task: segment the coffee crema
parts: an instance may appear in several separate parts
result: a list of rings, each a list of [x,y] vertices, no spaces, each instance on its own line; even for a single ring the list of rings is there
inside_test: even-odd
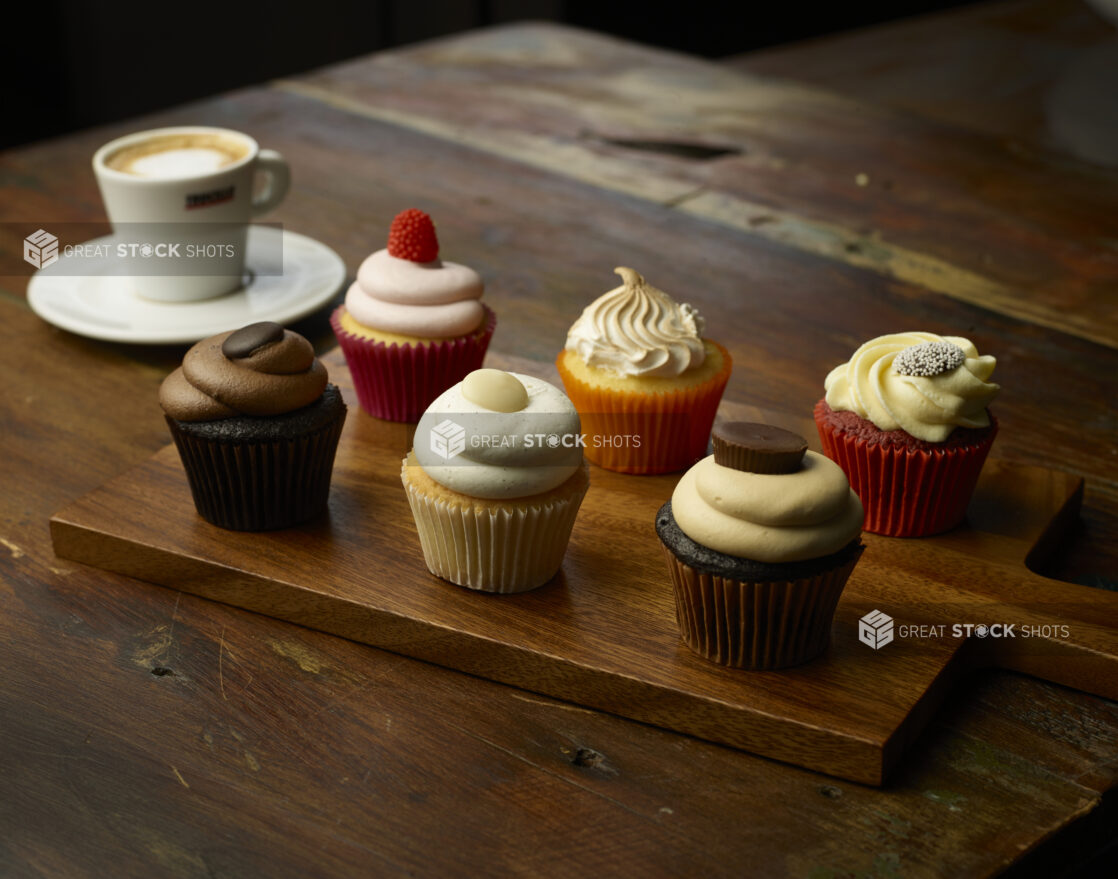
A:
[[[179,178],[211,173],[241,160],[250,153],[250,144],[223,135],[207,133],[181,133],[158,136],[122,147],[105,159],[105,165],[113,170],[144,178]]]

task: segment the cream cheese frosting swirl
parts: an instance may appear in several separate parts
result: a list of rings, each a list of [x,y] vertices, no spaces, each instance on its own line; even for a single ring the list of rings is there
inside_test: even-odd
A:
[[[979,356],[976,347],[968,339],[925,332],[907,332],[876,337],[860,346],[848,362],[835,367],[825,379],[826,402],[833,410],[854,412],[884,431],[902,429],[912,436],[928,442],[944,442],[956,427],[983,428],[990,424],[986,408],[1000,390],[1000,386],[987,381],[996,365],[996,359],[989,355]],[[929,369],[920,370],[894,364],[900,354],[902,363],[921,362],[921,350],[907,351],[917,346],[936,353],[935,362],[947,368],[939,372]],[[914,371],[935,374],[906,374]],[[926,363],[934,358],[924,357]]]
[[[532,376],[480,369],[439,396],[422,415],[415,431],[414,454],[418,463],[429,476],[444,487],[472,497],[490,499],[513,499],[543,493],[564,483],[583,463],[579,417],[571,401],[556,387]],[[512,395],[488,396],[476,393],[477,377],[484,372],[514,379],[523,386],[524,396],[517,399],[515,411],[499,411],[490,406],[508,410]]]
[[[864,514],[862,505],[839,466],[822,455],[808,450],[796,472],[775,474],[746,472],[717,464],[713,455],[702,460],[684,474],[672,495],[671,510],[680,529],[695,542],[728,555],[770,563],[790,562],[821,557],[838,551],[860,535]]]
[[[392,256],[386,248],[367,257],[359,267],[355,281],[346,292],[345,307],[356,321],[368,327],[386,332],[425,338],[445,338],[464,335],[477,330],[484,320],[485,310],[480,301],[484,289],[482,280],[476,271],[464,265],[439,259],[420,263]]]
[[[263,322],[203,339],[188,350],[181,366],[166,378],[160,388],[159,401],[166,414],[181,422],[213,421],[242,415],[269,416],[284,414],[311,404],[323,394],[328,378],[326,369],[316,357],[312,346],[304,337],[270,322]]]
[[[705,355],[702,337],[705,323],[697,311],[688,304],[678,304],[667,294],[647,283],[641,275],[628,267],[618,267],[614,271],[622,277],[623,284],[603,295],[586,307],[569,331],[565,348],[578,354],[587,365],[626,376],[675,376],[702,365]]]

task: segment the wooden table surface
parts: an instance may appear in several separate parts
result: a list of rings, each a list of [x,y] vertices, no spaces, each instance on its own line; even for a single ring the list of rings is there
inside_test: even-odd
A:
[[[1118,768],[1118,704],[1013,674],[979,673],[944,706],[888,789],[871,789],[475,678],[194,597],[56,559],[46,522],[63,505],[145,460],[168,442],[155,391],[184,349],[93,342],[46,325],[25,304],[26,277],[10,277],[0,291],[3,443],[0,459],[0,874],[10,876],[644,875],[947,876],[1027,875],[1113,854]],[[827,370],[872,335],[913,328],[966,335],[998,358],[999,458],[1067,470],[1088,481],[1081,526],[1043,573],[1113,588],[1118,548],[1118,457],[1115,446],[1115,376],[1118,371],[1118,190],[1113,173],[1043,150],[1010,150],[1002,137],[784,80],[549,25],[518,25],[405,48],[158,114],[0,154],[0,221],[38,224],[103,218],[88,158],[110,136],[163,123],[236,126],[286,154],[295,172],[292,193],[272,218],[335,247],[352,273],[399,209],[419,205],[436,217],[444,255],[481,270],[500,321],[492,349],[508,359],[550,363],[579,309],[613,284],[612,267],[626,264],[700,308],[736,363],[726,397],[729,410],[811,411]],[[295,326],[329,349],[326,308]],[[7,230],[0,247],[18,251],[22,234]]]
[[[949,126],[987,134],[1012,151],[1030,151],[1038,148],[1074,155],[1076,151],[1060,125],[1054,125],[1053,111],[1059,112],[1062,100],[1078,93],[1089,99],[1080,108],[1089,113],[1093,91],[1080,73],[1102,59],[1110,78],[1093,77],[1098,88],[1113,95],[1118,22],[1108,21],[1085,0],[996,0],[969,5],[944,13],[906,18],[884,25],[758,51],[725,60],[728,65],[749,73],[785,78],[820,87],[860,101],[932,119]],[[1101,113],[1089,123],[1105,126],[1114,145],[1115,113]],[[1099,8],[1106,6],[1106,0],[1094,0]],[[1110,165],[1118,164],[1118,155],[1112,155]]]

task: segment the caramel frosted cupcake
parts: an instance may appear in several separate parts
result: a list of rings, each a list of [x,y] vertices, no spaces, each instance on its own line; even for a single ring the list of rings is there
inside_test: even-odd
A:
[[[997,430],[997,421],[986,408],[1001,388],[988,380],[997,362],[991,355],[980,356],[969,339],[922,332],[908,332],[877,337],[859,347],[849,361],[834,368],[825,380],[826,397],[815,406],[814,415],[825,453],[842,467],[866,509],[866,531],[890,536],[913,537],[944,532],[961,522]]]
[[[364,259],[342,305],[334,313],[330,320],[351,372],[360,405],[368,413],[387,420],[413,422],[441,392],[481,365],[497,321],[494,313],[480,302],[485,287],[479,274],[467,266],[440,259],[435,227],[426,213],[411,208],[393,219],[387,246]]]
[[[431,573],[463,587],[490,592],[520,592],[542,585],[558,573],[577,513],[589,485],[588,468],[581,453],[579,416],[566,396],[555,386],[530,376],[482,368],[439,396],[422,416],[416,428],[414,448],[404,460],[401,476],[415,520],[425,561]]]
[[[689,469],[680,480],[670,501],[661,508],[655,521],[673,582],[679,628],[685,644],[704,658],[731,667],[756,670],[782,668],[806,662],[823,652],[829,643],[834,612],[845,583],[864,549],[860,539],[863,509],[840,468],[824,456],[808,451],[803,438],[773,426],[734,422],[715,429],[713,454]]]
[[[686,468],[707,453],[710,431],[732,364],[729,353],[718,343],[702,338],[704,323],[697,311],[687,304],[679,305],[630,268],[616,268],[624,283],[592,302],[572,326],[556,364],[566,390],[579,412],[587,438],[586,456],[601,467],[626,473],[647,474],[671,472]]]
[[[276,529],[298,524],[322,513],[326,507],[334,458],[346,413],[344,401],[306,339],[272,322],[263,322],[201,340],[188,351],[181,366],[163,380],[158,397],[173,439],[179,451],[197,510],[208,521],[225,529],[251,531]]]

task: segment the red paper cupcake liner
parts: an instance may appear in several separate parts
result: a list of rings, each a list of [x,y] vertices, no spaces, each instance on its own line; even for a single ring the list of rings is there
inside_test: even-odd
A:
[[[752,670],[771,670],[799,665],[821,655],[829,645],[834,614],[843,589],[861,554],[857,552],[840,566],[813,576],[794,580],[749,582],[730,579],[695,569],[682,561],[662,542],[673,584],[678,624],[683,641],[692,651],[708,660],[729,667]]]
[[[885,442],[870,442],[865,437],[839,429],[826,417],[830,411],[824,400],[815,405],[814,416],[825,454],[842,468],[865,510],[864,531],[894,537],[918,537],[944,532],[956,526],[963,520],[981,470],[997,432],[997,421],[992,415],[990,430],[971,443],[936,449],[916,448]]]
[[[689,467],[707,454],[711,430],[721,398],[732,369],[732,360],[728,351],[718,344],[723,356],[723,367],[709,379],[693,387],[659,393],[624,392],[591,386],[574,376],[565,366],[563,352],[557,358],[557,367],[566,392],[579,413],[583,432],[587,438],[584,456],[602,468],[628,474],[645,475],[675,472]]]
[[[347,362],[361,408],[375,417],[395,422],[416,422],[435,398],[481,366],[496,324],[496,314],[485,305],[486,318],[484,332],[449,340],[426,342],[414,345],[383,342],[357,336],[346,331],[341,324],[342,305],[331,315],[331,324]]]

